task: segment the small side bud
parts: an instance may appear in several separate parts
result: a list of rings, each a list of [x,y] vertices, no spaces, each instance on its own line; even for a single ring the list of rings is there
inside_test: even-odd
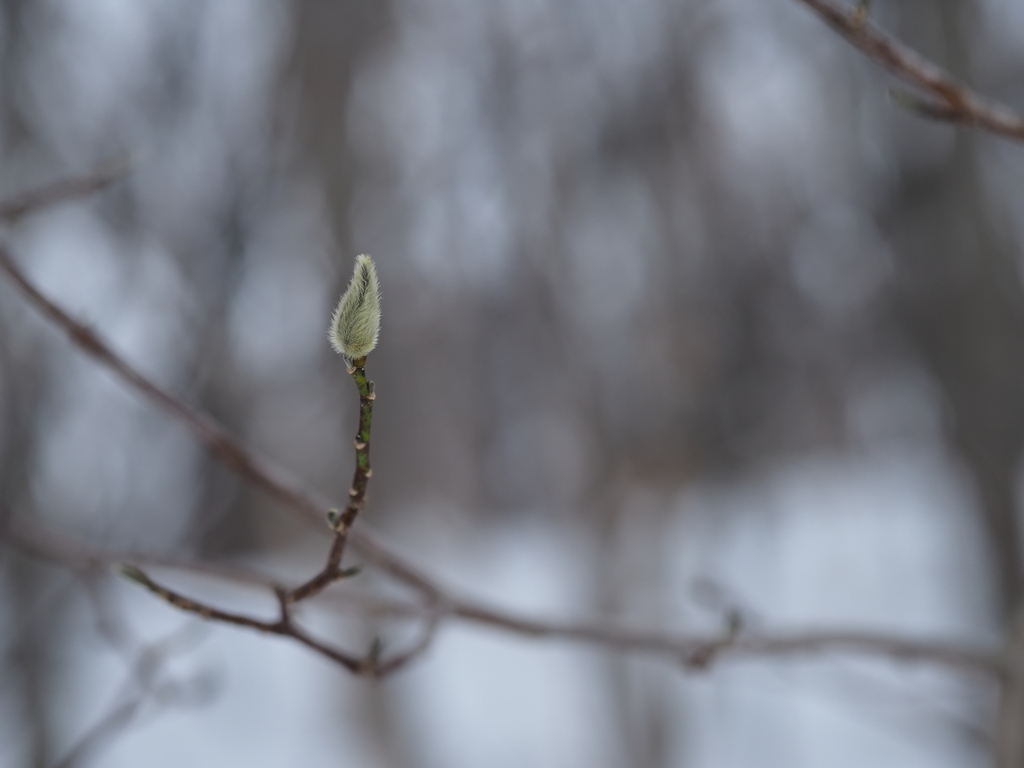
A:
[[[143,586],[149,587],[150,582],[147,576],[138,568],[129,564],[119,563],[113,567],[114,571],[123,577]]]
[[[376,347],[380,323],[380,292],[375,266],[368,255],[359,255],[356,259],[354,275],[347,289],[340,299],[332,317],[329,333],[331,347],[349,361],[360,360]]]
[[[338,571],[338,580],[351,578],[357,576],[362,573],[363,567],[360,563]]]

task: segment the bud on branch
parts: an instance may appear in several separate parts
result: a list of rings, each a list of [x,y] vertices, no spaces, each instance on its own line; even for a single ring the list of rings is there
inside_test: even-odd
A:
[[[380,292],[375,266],[368,255],[359,255],[356,259],[354,275],[347,289],[340,299],[332,317],[329,335],[331,346],[349,361],[361,360],[376,347],[380,324]]]

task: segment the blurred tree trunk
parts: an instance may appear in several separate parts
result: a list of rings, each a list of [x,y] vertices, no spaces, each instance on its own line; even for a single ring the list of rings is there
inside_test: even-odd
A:
[[[4,546],[0,546],[6,566],[3,582],[6,587],[4,601],[11,613],[10,630],[3,635],[4,669],[0,676],[5,682],[6,693],[12,697],[26,768],[48,768],[53,758],[51,713],[53,706],[46,692],[53,687],[51,641],[60,634],[54,631],[54,616],[45,614],[40,608],[46,585],[38,567],[10,551]]]
[[[6,700],[1,703],[14,707],[17,737],[9,727],[6,731],[21,744],[26,768],[44,768],[52,761],[53,749],[48,689],[52,687],[53,665],[49,655],[60,634],[52,631],[53,616],[41,615],[38,601],[46,586],[45,572],[16,553],[3,538],[6,520],[29,496],[28,474],[39,423],[39,406],[43,396],[43,364],[39,356],[30,353],[25,344],[14,350],[6,340],[17,337],[6,331],[5,317],[0,316],[0,371],[17,372],[17,376],[7,375],[0,390],[0,577],[0,598],[9,611],[8,620],[0,633],[0,675]],[[24,74],[27,44],[25,31],[27,4],[22,0],[8,0],[0,5],[0,28],[5,32],[0,47],[0,156],[18,178],[16,159],[33,147],[36,141],[16,98],[18,84]],[[13,297],[13,289],[5,285],[0,305]]]
[[[1020,598],[1020,556],[1016,482],[1024,435],[1024,299],[1010,239],[994,228],[981,185],[976,145],[995,140],[967,128],[957,128],[954,147],[939,164],[902,168],[897,200],[888,211],[897,267],[896,310],[900,324],[942,388],[952,416],[951,441],[972,475],[989,547],[999,620],[1005,621]],[[946,51],[939,58],[950,70],[969,81],[968,52],[973,40],[971,19],[960,3],[916,4],[906,18],[939,13]]]
[[[356,78],[358,66],[367,54],[383,42],[390,27],[392,7],[388,2],[365,2],[358,0],[295,0],[293,4],[293,55],[289,68],[287,84],[294,87],[297,100],[300,146],[305,147],[307,156],[303,158],[318,173],[327,197],[328,209],[339,252],[345,254],[351,251],[347,223],[358,166],[347,137],[348,101]]]

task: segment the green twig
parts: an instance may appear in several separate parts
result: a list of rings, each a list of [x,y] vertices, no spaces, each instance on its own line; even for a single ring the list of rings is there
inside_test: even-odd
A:
[[[355,451],[355,469],[348,495],[348,502],[342,513],[332,509],[328,514],[328,522],[335,533],[325,566],[320,572],[303,584],[288,593],[287,598],[289,602],[298,602],[317,594],[333,582],[353,574],[353,569],[342,569],[341,564],[349,533],[360,511],[365,505],[368,482],[372,474],[370,459],[370,444],[372,421],[372,412],[375,395],[373,382],[367,379],[365,371],[365,357],[352,361],[349,372],[356,384],[360,398],[359,427],[354,441]]]

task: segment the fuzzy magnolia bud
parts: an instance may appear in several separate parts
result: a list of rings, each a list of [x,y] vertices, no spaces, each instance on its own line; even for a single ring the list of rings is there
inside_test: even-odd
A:
[[[359,255],[356,259],[354,275],[347,289],[340,299],[332,317],[329,333],[330,342],[334,350],[350,361],[362,359],[376,346],[380,323],[380,296],[378,280],[374,264],[368,255]]]

